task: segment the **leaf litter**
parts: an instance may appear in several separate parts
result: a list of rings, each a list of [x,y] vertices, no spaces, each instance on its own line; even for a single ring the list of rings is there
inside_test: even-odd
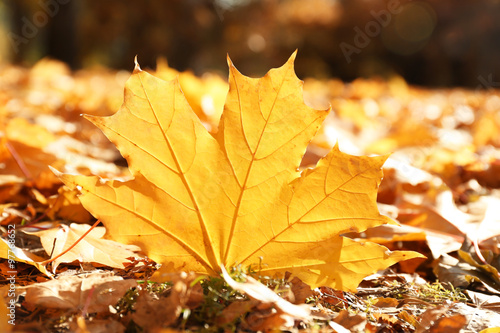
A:
[[[46,59],[30,70],[17,67],[2,69],[2,92],[9,101],[0,111],[3,118],[0,156],[4,173],[0,189],[4,246],[0,268],[8,286],[8,250],[16,249],[16,282],[20,287],[15,298],[20,330],[49,331],[139,331],[145,328],[260,330],[291,328],[376,332],[386,330],[414,332],[429,331],[477,331],[497,325],[496,293],[496,258],[498,253],[495,206],[498,195],[498,145],[497,92],[456,89],[436,91],[412,87],[397,78],[387,81],[358,79],[352,82],[306,80],[307,105],[322,105],[328,99],[333,107],[311,144],[307,145],[326,113],[302,130],[301,149],[286,151],[286,145],[293,140],[293,118],[283,116],[287,103],[266,115],[267,91],[280,100],[279,79],[283,67],[293,74],[291,62],[260,79],[249,79],[230,67],[229,94],[223,111],[227,84],[217,76],[200,79],[189,73],[177,73],[163,64],[152,74],[170,80],[177,74],[187,102],[179,92],[174,94],[188,112],[179,110],[183,133],[196,133],[196,139],[170,142],[175,151],[186,152],[186,160],[178,164],[178,174],[188,174],[196,164],[196,154],[202,151],[203,168],[219,174],[203,194],[217,211],[209,213],[236,217],[229,239],[223,228],[206,231],[198,253],[207,252],[205,270],[189,268],[189,258],[163,250],[171,258],[165,261],[147,250],[146,241],[136,242],[150,257],[163,264],[159,272],[153,260],[135,254],[116,266],[92,256],[54,266],[54,277],[40,262],[50,259],[38,237],[21,232],[36,227],[39,221],[55,221],[60,226],[38,232],[55,233],[57,229],[86,228],[94,222],[74,198],[74,191],[66,190],[46,165],[61,171],[116,180],[96,180],[96,188],[112,183],[121,187],[139,179],[162,189],[156,195],[140,190],[131,196],[140,204],[141,196],[160,197],[166,183],[140,166],[148,161],[130,153],[108,133],[128,161],[130,173],[112,144],[77,114],[86,113],[100,127],[127,115],[121,111],[110,118],[96,118],[113,114],[123,100],[122,90],[127,75],[104,71],[71,73],[64,65]],[[399,264],[370,278],[362,279],[383,266],[367,270],[355,263],[333,281],[329,272],[314,262],[319,278],[311,279],[301,266],[292,263],[280,270],[272,267],[297,257],[299,261],[318,259],[333,245],[321,239],[333,237],[327,226],[307,235],[318,248],[276,251],[276,261],[270,259],[274,251],[266,251],[247,262],[237,258],[244,246],[253,247],[252,238],[270,237],[262,226],[249,233],[248,227],[256,217],[269,221],[265,199],[278,197],[267,205],[279,213],[281,204],[293,204],[292,215],[307,209],[308,202],[321,202],[307,191],[323,173],[329,182],[330,173],[350,172],[364,163],[373,172],[372,185],[361,182],[354,190],[353,215],[362,216],[358,194],[365,192],[373,204],[368,207],[380,224],[392,221],[378,214],[379,208],[403,225],[403,229],[390,224],[372,228],[376,224],[344,226],[333,239],[361,245],[366,255],[371,242],[383,244],[395,253],[412,250],[426,255],[428,260],[414,259]],[[132,101],[131,111],[150,126],[152,117],[141,115],[143,106],[133,101],[148,92],[147,84],[169,86],[175,93],[176,83],[166,83],[137,70],[125,86],[135,90],[134,77],[145,78],[146,88],[125,96],[125,106]],[[109,275],[113,286],[105,289],[107,277],[90,288],[91,292],[82,294],[78,282],[68,294],[66,277],[91,276],[104,269]],[[125,244],[144,227],[122,232],[108,220],[106,237]],[[378,192],[378,210],[375,201],[383,159],[348,156],[345,152],[361,155],[394,153],[384,167],[385,176]],[[297,108],[320,114],[302,103],[301,85],[294,75],[284,81],[296,89]],[[282,303],[309,308],[309,318],[295,317],[277,305]],[[223,194],[238,213],[228,214],[212,195]],[[95,91],[89,80],[94,74],[99,76],[109,89]],[[34,91],[51,103],[41,104],[18,93]],[[243,264],[229,271],[229,280],[218,275],[220,265]],[[15,247],[9,247],[7,225],[16,225]],[[261,109],[261,116],[238,109],[247,102],[250,109]],[[144,142],[161,144],[154,129]],[[49,291],[52,296],[34,295],[23,288]],[[169,193],[190,209],[181,192]],[[151,205],[128,205],[144,214]],[[88,208],[94,215],[107,214],[106,208]],[[317,188],[328,194],[328,183],[318,181]],[[101,294],[102,308],[89,307]],[[71,304],[72,309],[51,307],[59,302]],[[494,282],[480,284],[474,273]],[[259,290],[258,296],[244,290],[250,285]],[[274,147],[264,144],[277,132]],[[331,162],[338,159],[343,161],[337,172]],[[73,82],[73,90],[57,82]],[[236,184],[244,190],[231,190],[227,185]],[[273,159],[273,154],[285,148],[280,157]],[[165,104],[153,97],[153,106]],[[181,267],[199,273],[181,273]],[[207,157],[209,150],[221,159]],[[292,193],[282,189],[292,183]],[[468,243],[464,234],[476,236]],[[78,253],[90,254],[88,246]],[[197,116],[189,115],[191,105]],[[284,89],[283,98],[292,98]],[[307,91],[307,87],[316,87],[318,91]],[[196,147],[206,137],[201,150]],[[441,281],[434,283],[436,271]],[[308,118],[297,116],[305,124]],[[183,262],[171,264],[177,257]],[[7,287],[1,293],[7,298]]]

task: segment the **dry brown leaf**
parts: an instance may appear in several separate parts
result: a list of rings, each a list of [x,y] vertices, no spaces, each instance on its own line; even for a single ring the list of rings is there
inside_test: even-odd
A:
[[[374,306],[382,308],[393,307],[395,307],[394,308],[398,306],[399,302],[397,299],[388,297],[380,297],[375,300]]]
[[[448,311],[450,310],[450,305],[440,305],[435,307],[429,308],[420,316],[419,326],[416,328],[415,333],[432,332],[439,333],[437,332],[448,333],[456,333],[461,332],[461,330],[467,323],[466,317],[460,314],[448,315]]]
[[[251,299],[249,300],[237,300],[228,305],[217,317],[215,321],[217,325],[223,326],[230,323],[234,322],[237,318],[249,312],[253,308],[259,304],[260,304],[260,301]]]
[[[129,257],[135,257],[139,255],[135,252],[140,251],[139,247],[131,245],[126,245],[110,240],[102,239],[106,231],[104,227],[96,227],[79,242],[71,250],[52,262],[52,270],[54,273],[60,263],[70,263],[75,261],[93,263],[116,268],[125,268],[124,263],[130,262]],[[70,226],[62,224],[57,227],[46,230],[31,232],[29,233],[39,237],[43,247],[47,254],[53,258],[65,251],[71,246],[76,243],[81,236],[91,228],[91,226],[72,223]]]
[[[111,332],[116,333],[124,333],[127,328],[117,321],[112,319],[104,319],[88,318],[86,319],[81,316],[78,316],[76,321],[70,322],[69,329],[71,332],[80,333],[107,333]]]
[[[335,318],[333,322],[340,325],[346,329],[356,332],[360,331],[365,325],[367,320],[365,314],[356,314],[352,313],[348,310],[341,310]],[[334,326],[330,324],[331,327],[334,328]]]
[[[466,317],[460,314],[456,314],[451,316],[439,318],[429,329],[428,332],[433,333],[457,333],[462,332],[464,327],[467,325],[467,321]]]
[[[291,291],[293,295],[293,300],[290,301],[295,304],[300,304],[305,303],[308,298],[313,296],[315,294],[309,285],[300,280],[299,278],[295,276],[289,283],[290,283],[291,287]]]
[[[77,311],[87,305],[87,313],[95,313],[108,312],[110,306],[114,306],[127,290],[138,285],[135,280],[125,280],[121,277],[115,276],[111,273],[92,273],[92,274],[73,276],[63,276],[57,279],[24,287],[18,287],[17,293],[26,293],[25,298],[25,305],[28,309],[43,308],[47,308],[68,309]]]

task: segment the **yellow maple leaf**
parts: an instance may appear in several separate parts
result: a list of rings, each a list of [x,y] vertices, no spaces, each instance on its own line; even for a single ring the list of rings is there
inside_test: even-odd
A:
[[[224,102],[227,93],[228,87],[227,83],[218,75],[211,73],[204,73],[201,78],[196,76],[190,71],[179,72],[174,69],[169,67],[166,59],[160,58],[157,62],[157,70],[151,74],[157,77],[169,81],[177,78],[185,96],[188,101],[191,108],[203,122],[205,127],[212,132],[216,132],[218,123],[223,110]]]
[[[262,275],[289,271],[311,285],[328,285],[352,291],[365,276],[402,260],[422,256],[413,252],[390,252],[385,247],[371,243],[360,243],[340,236],[343,232],[360,231],[382,224],[395,222],[379,214],[376,204],[377,189],[382,176],[381,167],[386,157],[356,157],[344,154],[336,147],[318,163],[315,169],[299,173],[298,166],[309,142],[315,134],[329,110],[319,111],[308,107],[303,103],[302,82],[296,76],[293,69],[294,53],[287,63],[280,68],[270,70],[263,78],[255,79],[240,74],[229,60],[229,90],[218,134],[213,138],[190,108],[176,80],[164,81],[140,70],[138,65],[126,84],[124,105],[111,117],[87,117],[103,131],[127,160],[134,179],[129,181],[105,181],[97,177],[61,175],[61,179],[70,187],[80,189],[82,204],[107,227],[110,237],[117,241],[139,245],[150,258],[162,264],[161,272],[187,270],[205,274],[220,273],[220,266],[257,264],[263,258]]]

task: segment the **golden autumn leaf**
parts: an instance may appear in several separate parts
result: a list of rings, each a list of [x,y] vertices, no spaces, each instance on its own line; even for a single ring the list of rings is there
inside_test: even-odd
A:
[[[223,109],[224,103],[228,88],[227,83],[219,76],[212,73],[205,73],[201,78],[196,76],[190,71],[181,72],[169,67],[166,59],[160,58],[157,62],[157,68],[153,75],[161,79],[169,81],[177,78],[185,96],[191,108],[203,122],[205,126],[215,132],[219,120]]]
[[[262,274],[273,274],[288,271],[312,286],[324,284],[352,291],[365,276],[402,260],[422,256],[412,252],[390,252],[385,247],[371,243],[359,243],[340,235],[349,231],[361,231],[378,225],[395,222],[379,214],[376,204],[377,189],[382,176],[381,167],[386,157],[355,157],[343,153],[336,147],[318,162],[316,167],[300,173],[298,167],[308,144],[330,110],[314,110],[303,103],[302,84],[293,71],[294,54],[284,66],[269,71],[263,78],[255,79],[240,74],[229,60],[229,90],[218,133],[214,136],[208,133],[191,109],[176,80],[163,81],[141,70],[137,64],[132,76],[126,83],[124,105],[111,117],[87,117],[103,131],[127,160],[134,179],[128,181],[112,180],[64,174],[60,176],[67,186],[80,189],[82,204],[107,227],[110,238],[123,243],[139,245],[150,258],[162,264],[161,272],[185,270],[206,274],[217,274],[222,266],[258,264],[263,257]]]

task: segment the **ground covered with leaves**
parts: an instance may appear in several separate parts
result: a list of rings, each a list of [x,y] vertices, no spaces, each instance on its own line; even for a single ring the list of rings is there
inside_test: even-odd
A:
[[[133,73],[103,69],[72,72],[60,63],[44,59],[31,69],[9,66],[0,69],[0,162],[1,256],[2,286],[1,331],[46,332],[262,331],[289,330],[352,332],[497,332],[500,325],[500,262],[499,258],[500,212],[500,96],[497,90],[427,89],[409,86],[401,78],[342,81],[305,79],[304,91],[293,71],[294,54],[282,68],[272,70],[260,80],[241,75],[229,60],[229,80],[208,72],[200,78],[188,72],[178,73],[160,59],[156,70],[141,70],[137,63]]]

